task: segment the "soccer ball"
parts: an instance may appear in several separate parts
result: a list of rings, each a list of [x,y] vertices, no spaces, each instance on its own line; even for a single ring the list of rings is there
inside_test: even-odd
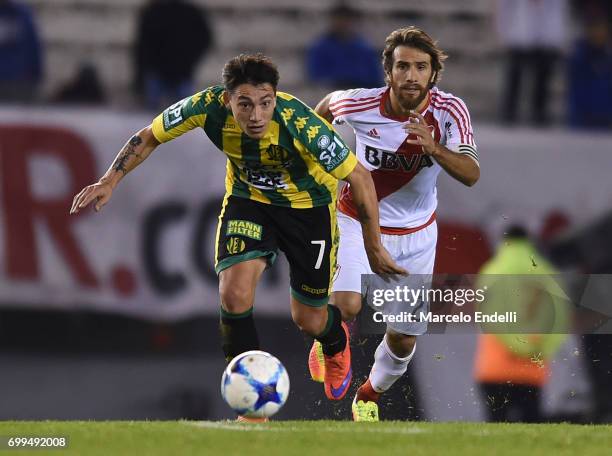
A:
[[[245,352],[235,357],[229,364],[223,374],[221,382],[221,394],[230,407],[239,415],[249,417],[269,417],[275,414],[285,403],[289,394],[290,383],[287,371],[278,359],[267,352],[255,350]]]

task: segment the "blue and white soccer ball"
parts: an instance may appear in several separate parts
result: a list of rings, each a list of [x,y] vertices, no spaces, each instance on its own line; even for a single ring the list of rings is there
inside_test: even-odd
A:
[[[288,398],[290,385],[288,373],[283,365],[277,358],[266,352],[255,350],[242,353],[234,358],[228,365],[223,374],[221,384],[221,393],[223,398],[238,415],[255,418],[269,417],[275,414],[284,404]]]

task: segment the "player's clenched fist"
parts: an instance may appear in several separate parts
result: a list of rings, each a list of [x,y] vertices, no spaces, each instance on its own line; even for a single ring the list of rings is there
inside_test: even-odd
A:
[[[434,156],[436,153],[436,143],[432,135],[433,127],[429,126],[423,116],[417,112],[412,111],[408,114],[412,121],[403,127],[409,135],[413,134],[417,139],[410,139],[406,140],[406,143],[411,144],[421,145],[424,153]]]
[[[95,211],[100,211],[105,204],[110,200],[113,190],[111,185],[107,183],[102,183],[98,182],[98,183],[93,184],[86,187],[74,197],[72,205],[70,210],[70,214],[77,214],[82,209],[88,206],[90,203],[95,202],[94,207]]]

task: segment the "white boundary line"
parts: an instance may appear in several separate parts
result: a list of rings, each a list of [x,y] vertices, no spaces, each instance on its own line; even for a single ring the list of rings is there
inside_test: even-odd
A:
[[[273,428],[257,423],[250,424],[227,421],[181,421],[184,425],[209,429],[254,432],[277,432],[281,433],[286,432],[311,432],[311,429],[306,429],[294,426],[278,428],[274,427]],[[316,430],[317,433],[352,433],[357,432],[361,433],[394,434],[400,434],[409,435],[427,433],[431,433],[434,431],[418,427],[394,428],[382,428],[378,427],[372,428],[359,427],[358,430],[346,428],[321,428]]]
[[[311,432],[313,429],[303,428],[298,426],[276,427],[269,427],[264,423],[241,423],[229,420],[221,421],[187,421],[183,420],[178,422],[187,426],[209,429],[250,432],[269,432],[274,433],[297,432]],[[408,425],[405,427],[385,427],[375,426],[371,427],[359,426],[356,430],[349,427],[339,427],[317,428],[316,433],[337,433],[344,434],[365,433],[388,434],[404,435],[427,434],[432,434],[438,431],[435,427],[419,427],[416,423],[413,425]],[[503,429],[486,429],[477,427],[473,429],[465,429],[461,430],[462,434],[475,437],[486,438],[517,433],[523,434],[524,430],[513,429],[509,428]]]

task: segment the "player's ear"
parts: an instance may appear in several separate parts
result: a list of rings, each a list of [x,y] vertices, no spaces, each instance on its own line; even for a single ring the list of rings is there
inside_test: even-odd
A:
[[[229,94],[227,90],[226,89],[223,93],[223,101],[224,105],[229,106]]]
[[[435,82],[437,78],[438,71],[434,71],[430,79],[430,88],[432,88],[435,84]]]

